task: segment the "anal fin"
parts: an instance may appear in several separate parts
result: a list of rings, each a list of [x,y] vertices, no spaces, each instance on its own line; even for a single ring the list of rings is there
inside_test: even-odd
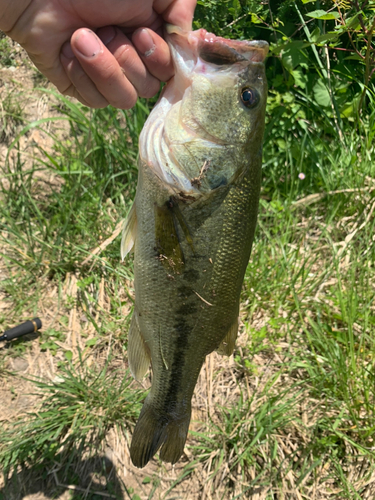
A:
[[[134,202],[126,218],[123,229],[121,244],[121,255],[122,261],[128,253],[132,251],[136,238],[137,220],[135,204]]]
[[[223,355],[230,356],[233,352],[235,346],[238,333],[238,330],[239,322],[237,317],[234,323],[233,323],[225,337],[220,344],[217,350],[217,354]]]
[[[133,377],[137,380],[141,380],[148,370],[150,363],[150,354],[143,339],[138,323],[136,312],[134,311],[131,322],[128,337],[128,354],[129,366]]]

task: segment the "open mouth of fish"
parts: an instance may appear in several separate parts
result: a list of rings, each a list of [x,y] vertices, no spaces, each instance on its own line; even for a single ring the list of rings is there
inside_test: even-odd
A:
[[[179,128],[179,135],[175,137],[172,130],[166,129],[165,124],[171,122],[166,115],[181,114],[181,104],[186,93],[190,91],[194,76],[200,73],[209,79],[225,79],[226,83],[232,78],[233,84],[241,68],[245,69],[250,64],[263,63],[268,51],[268,44],[264,41],[250,41],[228,40],[210,33],[203,29],[192,32],[185,32],[176,26],[166,25],[166,37],[172,53],[175,68],[174,85],[166,85],[157,104],[158,112],[151,115],[147,121],[140,138],[140,159],[147,162],[161,180],[177,190],[192,195],[199,195],[199,191],[179,166],[173,150],[177,147],[183,147],[197,140],[202,141],[207,149],[233,147],[236,143],[235,139],[228,142],[213,134],[208,130],[192,116],[188,123],[178,118]],[[153,141],[144,140],[143,137],[153,137]]]

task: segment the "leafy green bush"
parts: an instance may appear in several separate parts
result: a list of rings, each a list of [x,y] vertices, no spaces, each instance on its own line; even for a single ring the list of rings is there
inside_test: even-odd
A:
[[[270,44],[270,52],[267,64],[269,91],[264,151],[267,195],[272,198],[274,192],[282,193],[291,200],[301,193],[298,175],[302,173],[305,180],[302,193],[315,192],[323,188],[322,172],[325,168],[321,161],[323,155],[340,163],[344,173],[353,169],[356,176],[361,168],[357,160],[364,148],[370,156],[374,150],[375,117],[373,76],[375,71],[375,51],[373,41],[375,22],[375,0],[359,3],[355,1],[318,1],[304,0],[297,2],[289,0],[259,3],[251,0],[200,0],[197,7],[195,26],[205,28],[225,37],[244,39],[266,39]],[[339,175],[331,181],[330,189],[343,187]],[[285,164],[294,167],[285,169]]]

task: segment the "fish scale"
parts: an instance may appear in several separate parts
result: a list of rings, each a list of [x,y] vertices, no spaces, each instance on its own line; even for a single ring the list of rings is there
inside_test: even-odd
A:
[[[184,81],[188,87],[186,92],[176,92],[172,78],[145,125],[140,140],[140,164],[136,198],[126,226],[122,246],[127,251],[134,245],[135,306],[129,334],[128,352],[130,368],[137,379],[141,379],[151,363],[152,383],[134,431],[130,452],[133,464],[143,468],[159,449],[161,460],[175,463],[183,452],[191,416],[191,399],[205,357],[214,350],[227,355],[232,353],[237,335],[240,294],[244,275],[249,258],[256,225],[261,177],[261,154],[266,94],[263,60],[267,50],[266,42],[232,42],[201,31],[185,33],[175,28],[168,40],[176,62],[176,82]],[[159,173],[170,168],[165,159],[167,154],[163,145],[161,154],[158,144],[167,144],[174,151],[173,158],[176,176]],[[250,111],[240,100],[244,86],[252,91],[258,100]],[[234,141],[233,156],[224,152],[227,137]],[[227,109],[219,115],[219,106],[215,99],[221,97]],[[183,59],[189,49],[189,68],[184,70]],[[210,59],[202,64],[200,50]],[[187,112],[170,112],[174,105]],[[236,122],[240,129],[234,142]],[[197,58],[196,66],[190,64],[193,56]],[[184,166],[189,155],[193,163]],[[196,177],[208,182],[192,182]],[[224,50],[222,46],[230,46],[230,52]],[[208,140],[208,133],[214,131],[214,135]],[[185,70],[184,78],[177,78]],[[166,126],[160,126],[162,118]],[[148,140],[147,147],[141,144]],[[204,66],[204,77],[200,72]]]

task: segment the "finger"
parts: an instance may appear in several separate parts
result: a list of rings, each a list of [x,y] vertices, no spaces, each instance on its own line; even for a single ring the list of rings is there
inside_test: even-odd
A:
[[[98,30],[97,34],[101,40],[105,43],[107,49],[111,52],[122,69],[126,77],[136,90],[139,96],[149,98],[154,96],[160,90],[160,81],[156,78],[148,71],[134,47],[129,38],[118,29],[110,26]]]
[[[194,12],[196,6],[197,0],[173,0],[171,3],[171,0],[155,0],[154,7],[155,11],[162,15],[163,19],[168,23],[176,25],[183,29],[188,31],[192,29],[192,23]]]
[[[108,106],[108,102],[98,90],[92,81],[83,69],[79,62],[76,58],[72,50],[69,41],[63,46],[60,58],[61,62],[69,79],[70,85],[65,89],[59,89],[64,95],[68,95],[76,98],[84,104],[94,108],[103,108]]]
[[[108,106],[108,103],[104,105],[93,105],[84,99],[79,93],[73,84],[71,84],[67,89],[61,92],[63,95],[68,96],[74,97],[75,99],[79,101],[83,104],[88,107],[95,108],[102,108]]]
[[[87,29],[79,29],[72,35],[71,42],[72,49],[84,71],[91,80],[101,95],[113,106],[122,109],[129,109],[135,105],[138,96],[135,88],[126,77],[121,67],[114,56],[105,46],[99,38],[91,31]],[[86,94],[80,89],[78,89],[80,94],[86,99]],[[76,80],[76,76],[71,75],[72,82]]]
[[[142,28],[135,31],[132,37],[132,41],[140,55],[149,72],[160,81],[168,81],[173,76],[174,72],[169,48],[165,40],[150,29]]]

